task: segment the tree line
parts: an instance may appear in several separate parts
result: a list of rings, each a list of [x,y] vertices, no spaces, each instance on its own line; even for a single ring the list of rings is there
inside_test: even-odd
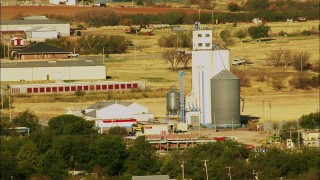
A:
[[[153,147],[141,136],[129,144],[122,138],[127,134],[127,130],[119,127],[111,128],[107,134],[98,134],[92,122],[73,115],[62,115],[50,119],[47,127],[41,126],[37,117],[29,110],[12,119],[11,125],[5,117],[1,123],[1,170],[0,179],[69,179],[68,169],[88,172],[86,176],[90,179],[94,177],[110,179],[130,179],[134,175],[143,175],[166,174],[173,178],[182,179],[182,165],[184,169],[184,178],[193,179],[203,179],[206,175],[206,169],[209,179],[229,179],[227,167],[231,167],[230,174],[233,179],[250,179],[257,175],[252,171],[259,172],[260,179],[276,179],[282,177],[290,178],[315,180],[319,178],[319,150],[304,148],[299,151],[290,151],[263,147],[257,151],[250,150],[243,144],[232,141],[219,142],[200,145],[185,151],[174,150],[165,155],[159,155]],[[300,124],[307,128],[319,122],[319,113],[306,115],[301,118]],[[8,130],[8,127],[19,127],[22,126],[30,127],[30,135],[25,137]]]
[[[72,52],[75,50],[76,52],[80,52],[82,54],[98,54],[103,53],[103,48],[106,54],[122,53],[125,52],[129,43],[129,42],[125,37],[116,35],[107,36],[105,35],[85,35],[80,37],[75,41],[71,40],[65,37],[61,37],[56,39],[46,39],[45,42],[46,43],[53,46],[67,50]]]
[[[307,17],[310,19],[319,19],[319,1],[278,1],[256,0],[251,0],[240,6],[239,3],[235,11],[229,8],[232,12],[220,12],[208,13],[201,12],[201,23],[207,24],[212,23],[217,19],[222,23],[229,22],[251,22],[252,19],[257,17],[266,21],[276,22],[281,21],[285,21],[288,19],[296,19],[299,17]],[[77,13],[74,17],[69,17],[58,15],[46,15],[50,18],[58,19],[70,22],[83,22],[92,27],[123,25],[138,24],[168,24],[172,25],[177,24],[192,24],[199,19],[198,13],[192,14],[188,14],[180,12],[172,12],[153,14],[116,14],[114,11],[106,9],[82,12]],[[201,1],[192,0],[196,4],[205,4],[205,7],[209,7],[205,1]]]

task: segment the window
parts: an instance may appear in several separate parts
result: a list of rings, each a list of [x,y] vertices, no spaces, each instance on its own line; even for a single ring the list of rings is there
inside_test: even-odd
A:
[[[202,43],[198,43],[198,47],[202,47],[204,45]]]
[[[209,34],[205,34],[205,37],[210,37],[210,35]]]
[[[210,47],[210,43],[206,43],[205,45],[206,47]]]
[[[198,34],[198,37],[202,37],[202,34]]]

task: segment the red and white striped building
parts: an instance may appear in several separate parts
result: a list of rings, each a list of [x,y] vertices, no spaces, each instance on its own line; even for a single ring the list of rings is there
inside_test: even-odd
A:
[[[109,81],[99,81],[95,82],[82,82],[62,83],[58,83],[36,84],[28,84],[10,85],[9,91],[10,89],[11,94],[39,94],[62,93],[73,93],[76,91],[83,91],[87,92],[98,91],[114,91],[125,90],[140,89],[144,89],[145,87],[145,82],[143,81],[121,82]]]

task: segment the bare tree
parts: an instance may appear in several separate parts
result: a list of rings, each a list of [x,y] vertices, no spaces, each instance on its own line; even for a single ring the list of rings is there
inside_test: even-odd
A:
[[[188,64],[189,64],[191,60],[191,55],[193,54],[186,52],[188,51],[178,51],[178,61],[180,61],[183,65],[184,69],[187,69],[188,68]]]
[[[167,49],[163,52],[162,57],[167,63],[170,63],[172,71],[178,70],[177,69],[177,68],[180,62],[178,57],[178,53],[177,49]]]
[[[311,55],[309,52],[305,51],[300,51],[302,52],[298,52],[294,54],[292,60],[292,64],[295,69],[299,71],[302,71],[306,69],[308,64],[310,63],[310,59]]]
[[[270,52],[267,56],[268,56],[268,60],[272,62],[270,63],[268,64],[273,66],[278,67],[287,66],[291,64],[292,60],[292,52],[289,50],[277,49],[279,50],[274,50]]]

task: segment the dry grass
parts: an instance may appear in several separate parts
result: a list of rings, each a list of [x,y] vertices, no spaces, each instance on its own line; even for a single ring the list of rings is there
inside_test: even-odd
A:
[[[240,43],[239,39],[234,38],[234,44],[228,48],[231,50],[231,60],[236,57],[244,58],[253,62],[253,65],[247,66],[231,67],[245,72],[251,79],[252,83],[251,87],[241,88],[241,96],[245,98],[245,106],[243,114],[252,116],[263,117],[263,112],[262,101],[273,103],[271,109],[265,104],[264,111],[265,119],[271,119],[277,121],[298,119],[301,115],[316,111],[319,107],[319,90],[315,89],[307,91],[301,90],[296,90],[288,86],[280,91],[276,91],[272,86],[272,77],[282,77],[287,80],[298,73],[290,67],[282,68],[277,68],[265,66],[267,54],[269,51],[281,48],[296,51],[304,50],[310,52],[312,61],[319,65],[319,36],[314,35],[312,36],[282,37],[274,37],[275,40],[264,42],[252,42]],[[173,85],[179,86],[178,72],[172,72],[169,67],[161,57],[163,49],[157,45],[157,41],[160,36],[169,33],[169,30],[155,30],[155,36],[143,36],[131,34],[125,34],[122,27],[105,27],[97,29],[89,29],[84,33],[92,34],[123,35],[139,46],[140,50],[136,52],[134,47],[130,47],[127,53],[110,55],[110,59],[106,60],[107,74],[113,77],[115,81],[145,80],[147,88],[159,88],[168,89]],[[14,115],[24,110],[29,109],[36,112],[44,124],[50,118],[65,112],[65,108],[83,109],[94,102],[104,100],[103,94],[89,98],[85,98],[80,102],[62,102],[51,97],[38,97],[46,99],[35,104],[34,97],[18,98],[14,96],[13,111]],[[314,27],[318,27],[318,21],[312,21],[303,23],[268,23],[272,30],[273,35],[282,30],[289,33],[305,30],[309,30]],[[152,112],[158,117],[165,117],[166,101],[164,97],[165,90],[157,94],[163,93],[162,98],[130,99],[148,107],[150,112]],[[185,95],[191,90],[191,69],[187,69],[185,79]],[[207,26],[208,28],[213,29],[215,34],[225,28],[230,28],[230,24],[223,25]],[[240,23],[237,29],[250,27],[253,24]],[[265,81],[257,80],[261,74],[265,74]],[[7,114],[7,109],[1,112]],[[193,27],[187,26],[188,30]]]

